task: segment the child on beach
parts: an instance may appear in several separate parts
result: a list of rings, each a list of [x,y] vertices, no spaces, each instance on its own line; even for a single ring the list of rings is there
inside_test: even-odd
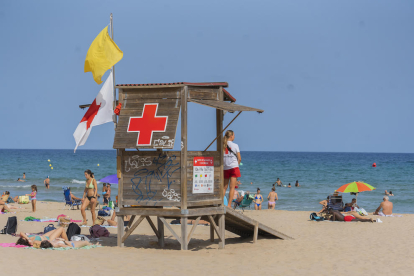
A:
[[[35,212],[36,210],[36,200],[37,190],[37,186],[35,185],[33,185],[31,186],[32,192],[31,194],[26,194],[26,196],[30,196],[32,201],[32,212]]]

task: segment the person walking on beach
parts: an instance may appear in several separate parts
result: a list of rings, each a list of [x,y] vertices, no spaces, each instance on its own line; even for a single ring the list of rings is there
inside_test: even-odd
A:
[[[257,188],[257,192],[254,198],[256,198],[252,201],[255,203],[255,210],[261,210],[262,208],[263,197],[260,193],[260,188]]]
[[[278,197],[276,191],[275,193],[276,189],[275,187],[272,187],[272,189],[270,193],[269,193],[267,198],[268,200],[268,209],[275,209],[275,206],[276,202],[278,199]]]
[[[84,173],[86,180],[86,187],[85,187],[82,199],[83,201],[81,208],[82,218],[83,216],[83,221],[82,225],[87,225],[86,213],[85,211],[88,205],[89,206],[90,206],[92,217],[92,222],[95,222],[96,218],[95,209],[97,201],[97,191],[98,189],[96,180],[93,178],[93,174],[90,170],[86,170]]]
[[[229,194],[228,207],[232,208],[231,207],[232,200],[229,200],[234,193],[235,187],[237,182],[237,178],[241,176],[239,168],[239,165],[241,161],[241,157],[240,153],[239,146],[233,142],[235,138],[235,133],[231,130],[227,130],[224,136],[223,142],[224,158],[224,176],[223,195],[225,195],[230,182],[230,189]]]
[[[50,179],[48,175],[47,177],[44,181],[44,186],[45,184],[46,189],[49,189],[50,183]]]
[[[30,196],[31,197],[32,207],[32,212],[34,213],[36,210],[36,203],[37,187],[36,185],[32,185],[31,187],[32,191],[31,194],[26,194],[26,196]]]

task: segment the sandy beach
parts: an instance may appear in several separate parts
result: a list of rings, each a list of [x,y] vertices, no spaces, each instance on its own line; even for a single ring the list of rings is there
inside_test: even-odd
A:
[[[157,240],[148,223],[142,223],[127,240],[124,248],[116,247],[116,228],[108,228],[111,234],[109,238],[101,238],[103,247],[86,250],[36,250],[17,248],[0,248],[2,256],[0,262],[1,266],[7,265],[13,272],[24,273],[30,271],[30,275],[66,274],[70,271],[83,272],[89,275],[100,275],[104,273],[126,275],[138,272],[144,275],[221,275],[261,273],[280,275],[409,275],[414,268],[412,260],[413,253],[414,215],[405,213],[403,217],[381,217],[382,223],[313,222],[309,220],[309,212],[299,211],[245,211],[244,214],[293,237],[291,241],[259,237],[257,244],[253,244],[251,239],[241,239],[230,232],[226,232],[226,249],[218,250],[217,238],[215,244],[209,241],[209,227],[199,225],[189,245],[189,251],[183,252],[171,233],[166,229],[166,246],[162,249],[158,247]],[[0,214],[0,226],[4,227],[9,216],[17,215],[18,220],[18,232],[41,232],[48,223],[20,221],[28,216],[32,216],[30,205],[21,205],[16,214]],[[63,213],[74,219],[81,219],[80,211],[63,209],[65,203],[47,202],[38,202],[35,217],[56,217]],[[7,235],[0,235],[0,243],[16,242],[17,238]],[[89,234],[89,228],[82,228],[82,234]],[[171,226],[179,232],[179,226]],[[87,219],[91,220],[89,211]]]

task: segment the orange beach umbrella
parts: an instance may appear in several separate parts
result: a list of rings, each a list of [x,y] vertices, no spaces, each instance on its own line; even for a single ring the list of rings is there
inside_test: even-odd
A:
[[[352,182],[342,186],[338,189],[337,190],[338,192],[347,193],[357,193],[365,191],[371,191],[376,189],[376,188],[366,183],[360,182]]]

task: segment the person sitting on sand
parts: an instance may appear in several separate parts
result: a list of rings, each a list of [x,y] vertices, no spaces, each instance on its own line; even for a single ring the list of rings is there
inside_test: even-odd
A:
[[[3,212],[8,211],[6,212],[11,212],[6,202],[2,200],[0,200],[0,211]]]
[[[318,203],[320,204],[324,207],[318,212],[317,213],[317,214],[321,214],[322,212],[327,211],[327,209],[329,201],[329,195],[326,200],[323,200]]]
[[[351,202],[352,203],[346,203],[345,206],[344,211],[353,211],[355,207],[359,209],[360,208],[356,203],[356,201],[357,203],[356,198],[353,198]]]
[[[276,192],[275,193],[276,189],[275,187],[272,187],[272,189],[270,193],[269,193],[267,198],[268,200],[268,209],[275,209],[276,201],[278,200],[278,196]]]
[[[384,196],[383,199],[383,201],[376,210],[373,214],[374,215],[386,216],[390,216],[392,215],[393,207],[393,203],[389,201],[389,197],[388,196]],[[381,210],[382,208],[382,212]]]
[[[374,219],[366,218],[363,217],[358,214],[358,217],[354,216],[354,213],[353,215],[346,213],[345,212],[346,216],[345,216],[338,211],[331,208],[327,211],[333,216],[329,219],[332,221],[336,221],[351,222],[351,221],[356,222],[375,222],[375,220]],[[355,214],[357,213],[355,212],[354,212]]]
[[[89,246],[94,245],[88,241],[69,241],[62,239],[54,239],[56,240],[52,241],[45,240],[41,242],[39,247],[44,249],[51,248],[69,247],[76,248],[80,248],[85,246]],[[100,245],[99,242],[95,245]]]
[[[41,242],[45,240],[52,240],[52,241],[58,238],[61,238],[67,241],[68,239],[66,232],[64,227],[60,227],[60,228],[50,231],[42,235],[26,235],[25,233],[21,232],[20,233],[20,238],[17,240],[16,245],[21,245],[32,246],[37,245],[35,246],[40,247]]]

